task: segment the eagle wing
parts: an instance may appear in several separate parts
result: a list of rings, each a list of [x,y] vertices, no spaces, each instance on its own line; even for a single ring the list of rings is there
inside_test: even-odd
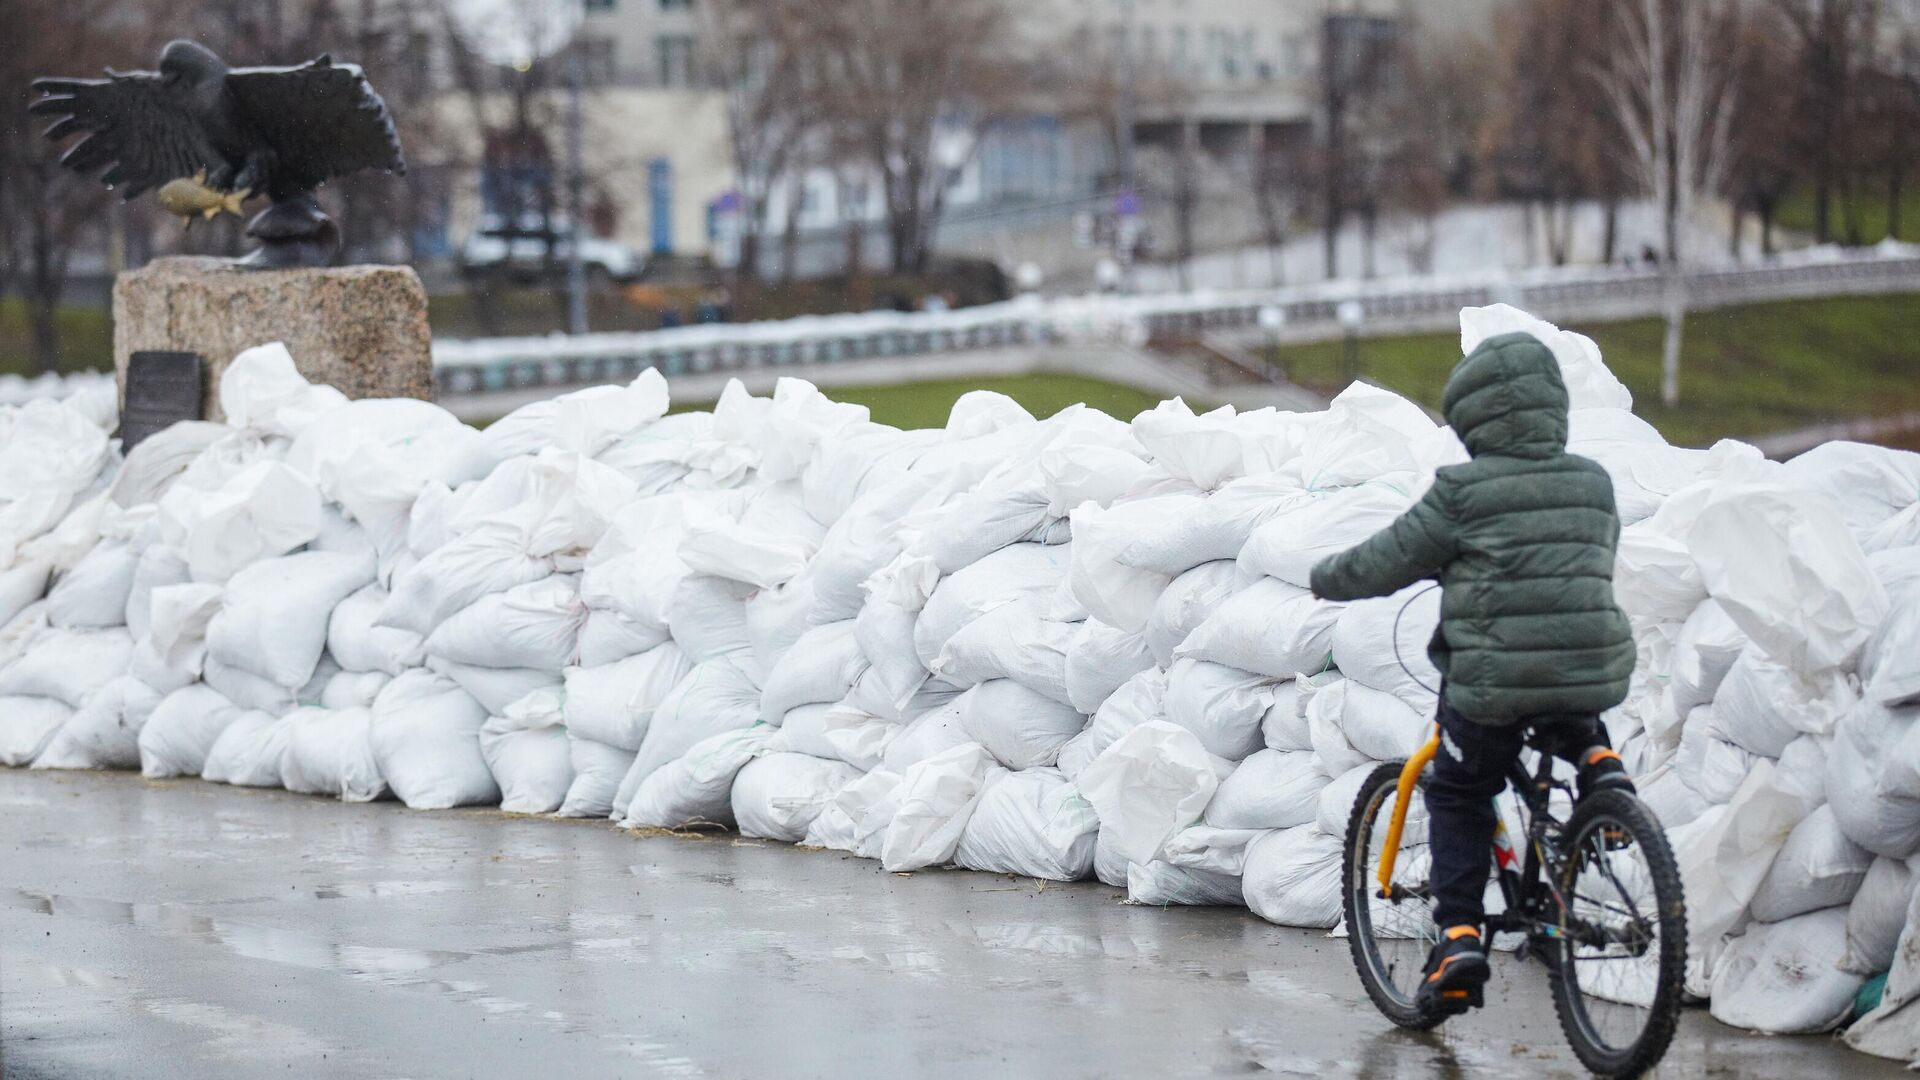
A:
[[[335,64],[325,55],[298,67],[264,67],[237,69],[225,76],[229,93],[242,120],[274,151],[276,178],[311,188],[329,179],[365,169],[379,169],[404,174],[405,165],[393,121],[385,105],[357,65]]]
[[[176,179],[211,169],[220,159],[196,118],[188,98],[153,72],[114,73],[105,79],[37,78],[32,87],[42,95],[28,107],[31,113],[58,117],[44,135],[56,141],[79,131],[86,134],[61,157],[61,164],[81,174],[98,174],[109,187],[120,187],[127,199]]]

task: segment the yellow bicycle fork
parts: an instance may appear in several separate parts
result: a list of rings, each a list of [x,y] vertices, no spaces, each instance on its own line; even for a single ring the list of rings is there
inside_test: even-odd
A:
[[[1378,876],[1381,899],[1394,900],[1392,879],[1411,796],[1419,776],[1437,755],[1440,745],[1440,726],[1436,723],[1431,737],[1403,767],[1397,785],[1396,800],[1381,854]]]

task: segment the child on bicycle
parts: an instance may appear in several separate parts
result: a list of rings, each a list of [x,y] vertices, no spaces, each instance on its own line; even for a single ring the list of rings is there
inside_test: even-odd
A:
[[[1637,656],[1627,619],[1614,602],[1612,578],[1620,528],[1610,479],[1598,463],[1566,452],[1569,399],[1557,362],[1546,346],[1527,333],[1489,338],[1456,366],[1444,391],[1444,413],[1473,460],[1440,469],[1429,491],[1399,519],[1369,539],[1313,568],[1313,592],[1332,601],[1385,596],[1424,579],[1437,578],[1443,590],[1441,617],[1428,652],[1443,677],[1437,713],[1442,742],[1427,785],[1435,923],[1441,934],[1429,957],[1418,1001],[1441,1015],[1481,1005],[1489,970],[1481,931],[1496,822],[1495,803],[1530,728],[1559,756],[1577,765],[1579,792],[1631,785],[1597,715],[1625,700]]]

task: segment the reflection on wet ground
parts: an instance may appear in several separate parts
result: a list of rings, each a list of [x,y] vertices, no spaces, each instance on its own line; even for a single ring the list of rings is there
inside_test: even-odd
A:
[[[293,1068],[339,1075],[1006,1076],[1194,1076],[1262,1072],[1317,1078],[1581,1076],[1560,1040],[1539,968],[1499,968],[1492,1008],[1429,1037],[1395,1031],[1372,1011],[1353,978],[1344,941],[1265,925],[1241,910],[1132,908],[1112,889],[959,872],[889,875],[865,860],[725,837],[638,839],[605,825],[566,826],[485,812],[414,813],[391,804],[346,806],[291,795],[115,775],[0,772],[0,1030],[10,1075],[249,1077]],[[1895,1076],[1898,1070],[1822,1040],[1749,1038],[1690,1013],[1667,1074]]]

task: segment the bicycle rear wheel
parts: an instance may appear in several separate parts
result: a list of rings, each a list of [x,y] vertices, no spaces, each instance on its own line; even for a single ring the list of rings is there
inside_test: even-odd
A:
[[[1343,904],[1350,948],[1362,985],[1381,1012],[1399,1026],[1419,1030],[1431,1029],[1446,1017],[1421,1010],[1415,1004],[1428,952],[1440,936],[1433,919],[1434,902],[1429,885],[1431,863],[1423,782],[1413,790],[1393,872],[1393,899],[1382,897],[1377,874],[1395,800],[1402,764],[1382,764],[1362,783],[1348,824],[1343,861]]]
[[[1555,937],[1554,999],[1561,1026],[1576,1055],[1593,1073],[1610,1078],[1636,1077],[1653,1067],[1666,1052],[1679,1018],[1686,953],[1685,910],[1679,871],[1665,834],[1654,815],[1633,794],[1603,790],[1581,799],[1563,832],[1554,883],[1560,895],[1561,919]]]

